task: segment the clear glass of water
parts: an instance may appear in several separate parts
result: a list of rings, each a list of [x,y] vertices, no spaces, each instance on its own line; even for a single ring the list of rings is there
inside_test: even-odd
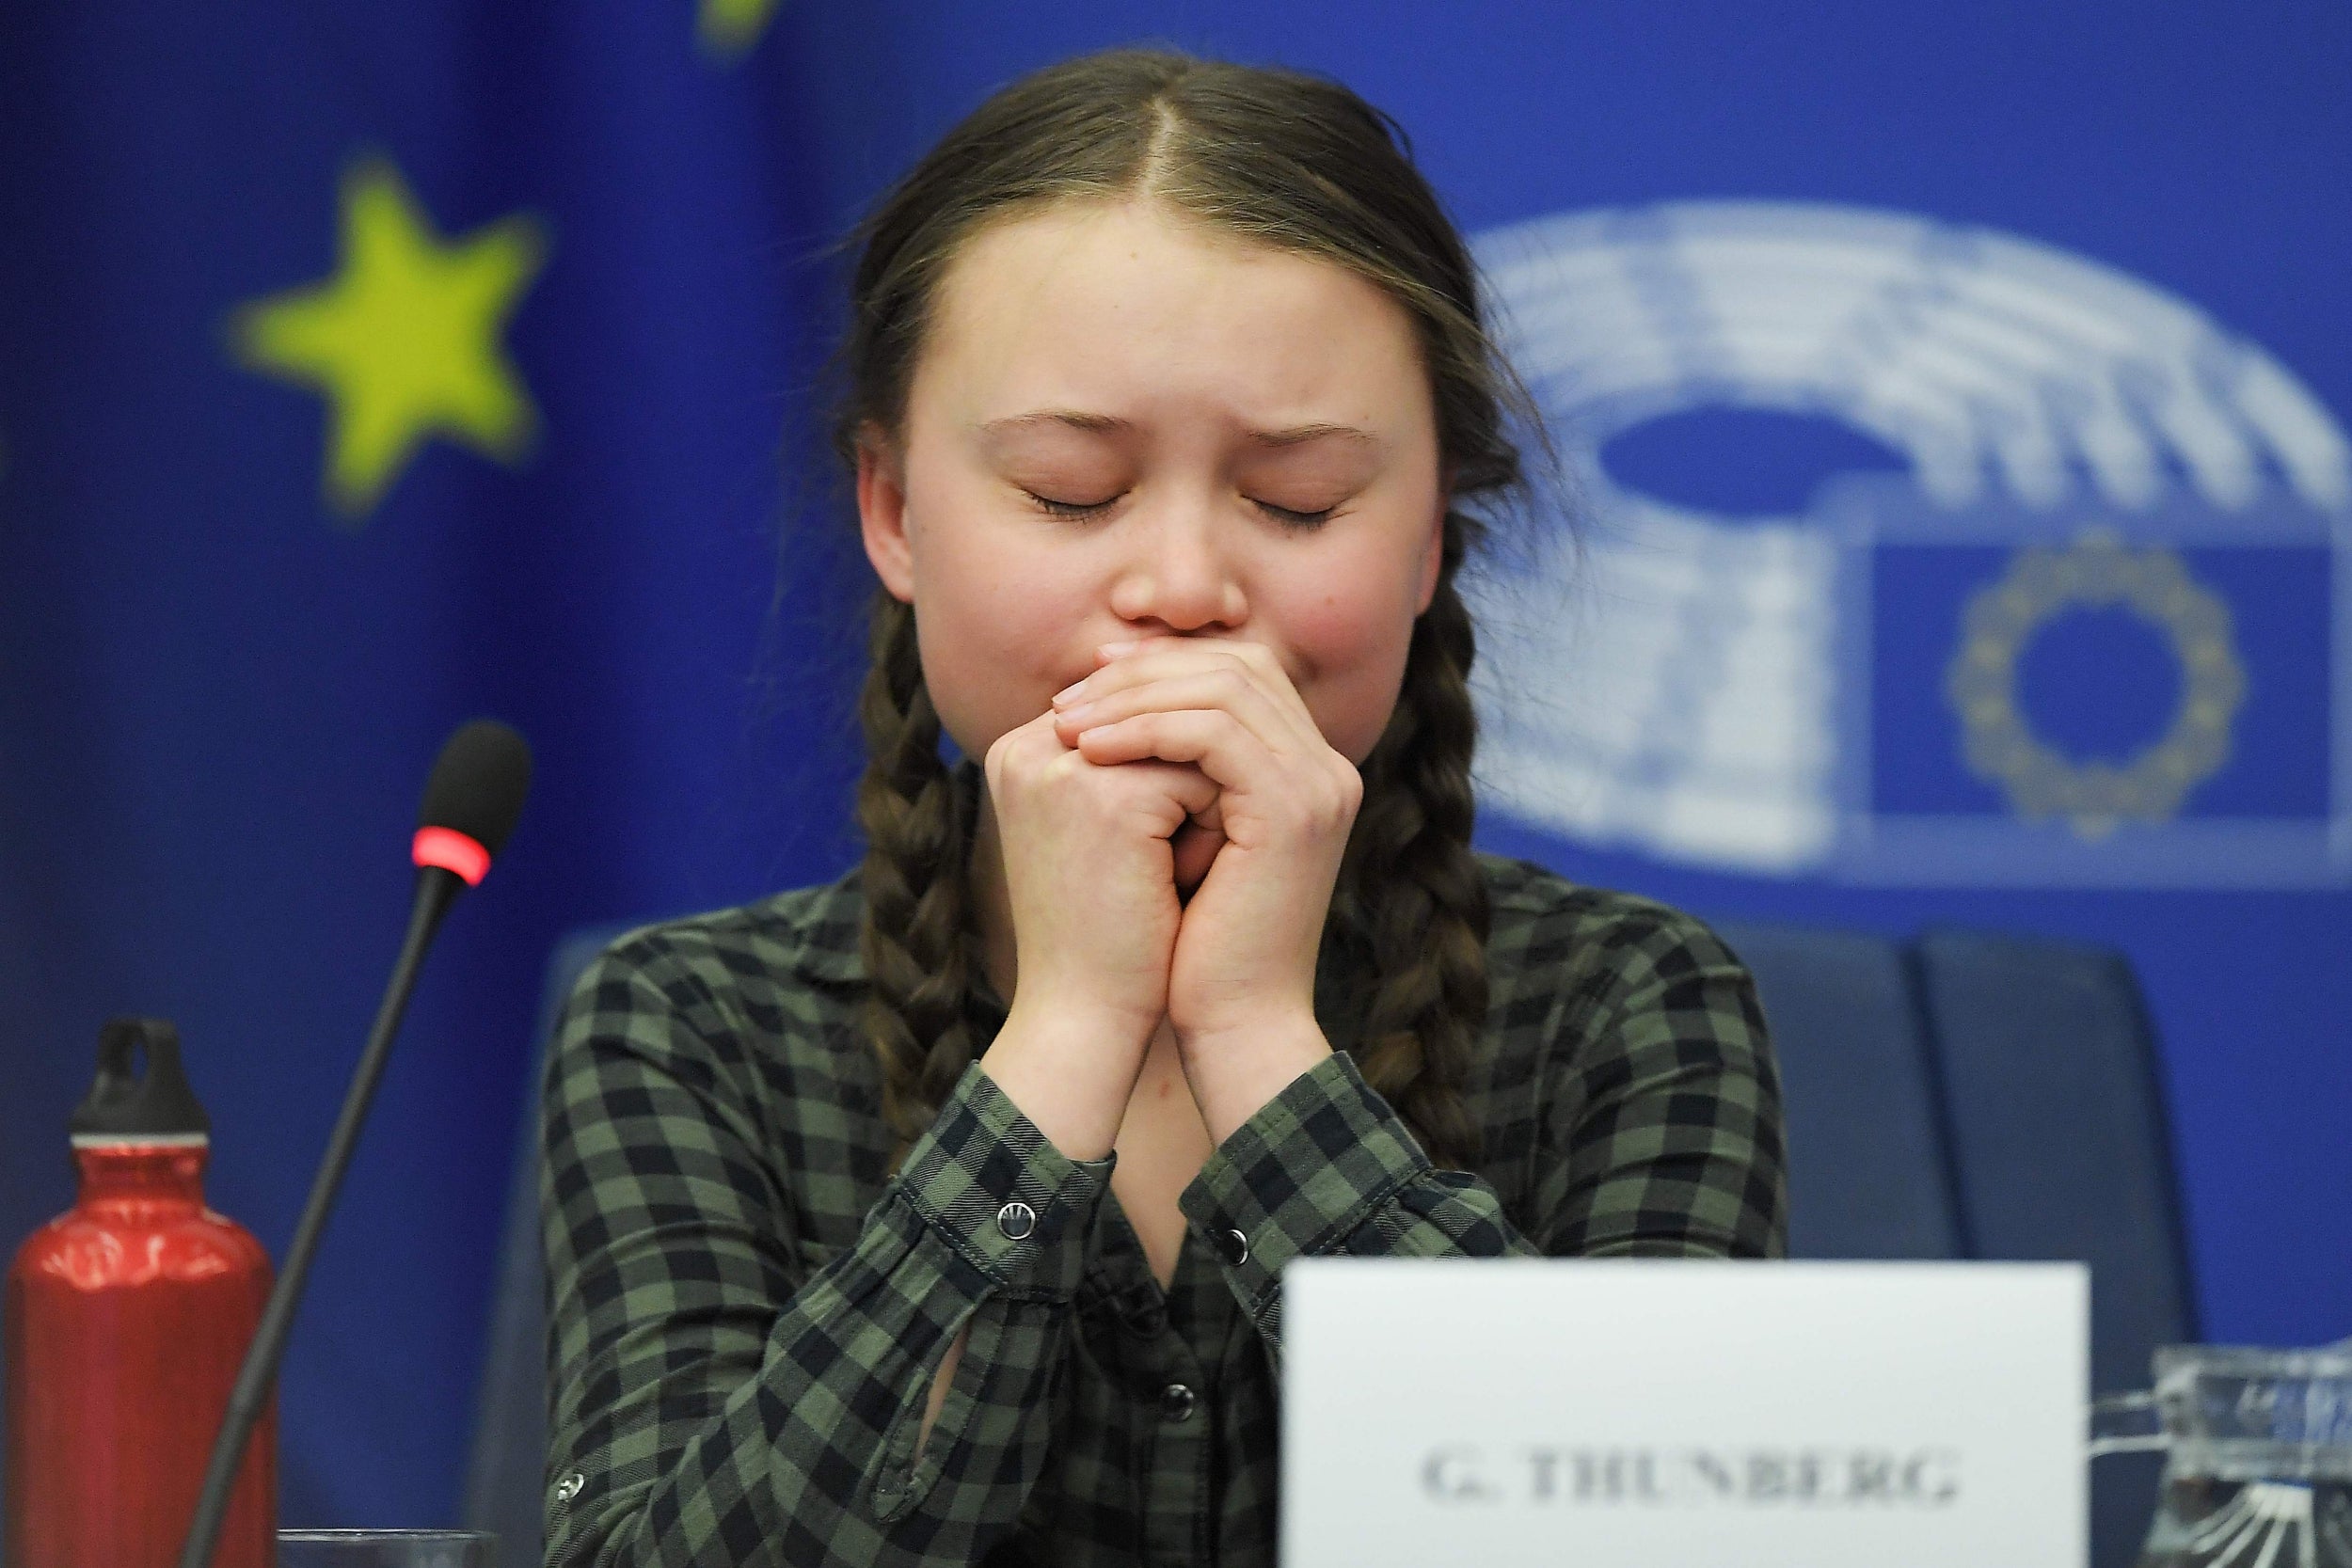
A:
[[[2094,1408],[2094,1453],[2161,1450],[2167,1455],[2161,1491],[2138,1568],[2352,1568],[2352,1352],[2341,1347],[2304,1351],[2217,1346],[2167,1346],[2154,1353],[2153,1390],[2106,1400]]]
[[[425,1529],[335,1529],[327,1530],[281,1530],[277,1537],[277,1568],[497,1568],[496,1536],[487,1532]]]

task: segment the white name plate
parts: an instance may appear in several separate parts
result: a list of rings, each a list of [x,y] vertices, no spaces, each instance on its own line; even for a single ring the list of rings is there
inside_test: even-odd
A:
[[[2087,1271],[2074,1264],[1310,1259],[1284,1271],[1281,1559],[1284,1568],[1517,1568],[1573,1564],[1578,1568],[2080,1568],[2086,1558]]]

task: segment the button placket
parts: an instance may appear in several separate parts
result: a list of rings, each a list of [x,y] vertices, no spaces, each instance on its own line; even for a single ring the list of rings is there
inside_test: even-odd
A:
[[[1154,1397],[1158,1407],[1152,1435],[1150,1475],[1146,1484],[1145,1560],[1154,1564],[1194,1561],[1195,1533],[1207,1493],[1213,1433],[1202,1369],[1188,1347],[1176,1343],[1156,1369],[1165,1379]]]

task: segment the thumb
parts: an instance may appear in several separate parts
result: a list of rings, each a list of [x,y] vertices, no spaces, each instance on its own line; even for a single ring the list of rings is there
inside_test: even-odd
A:
[[[1181,826],[1170,839],[1173,861],[1173,881],[1180,893],[1189,895],[1204,879],[1227,840],[1219,828],[1202,825],[1197,817]]]

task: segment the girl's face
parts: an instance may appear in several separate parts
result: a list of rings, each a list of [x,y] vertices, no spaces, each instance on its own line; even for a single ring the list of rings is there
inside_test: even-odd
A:
[[[915,605],[925,680],[946,730],[970,757],[1047,708],[1055,692],[1092,672],[1102,643],[1174,634],[1256,641],[1277,656],[1332,748],[1360,764],[1380,735],[1397,697],[1414,619],[1430,602],[1438,577],[1444,498],[1430,388],[1409,317],[1376,286],[1332,263],[1229,237],[1136,202],[1067,205],[984,229],[964,244],[940,285],[897,441],[868,443],[857,482],[865,546],[888,592]]]

